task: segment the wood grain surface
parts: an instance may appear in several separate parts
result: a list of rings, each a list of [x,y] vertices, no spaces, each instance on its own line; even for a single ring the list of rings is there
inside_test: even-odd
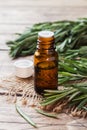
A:
[[[33,108],[25,107],[21,106],[23,107],[19,107],[31,118],[32,118],[33,121],[37,124],[38,130],[45,130],[43,129],[50,130],[48,129],[53,130],[86,130],[87,128],[87,124],[85,119],[80,119],[74,118],[69,115],[67,115],[63,113],[64,114],[58,114],[58,119],[55,119],[43,116],[37,113]],[[15,105],[10,103],[9,105],[5,100],[6,100],[6,97],[2,96],[2,98],[0,95],[0,106],[1,104],[0,109],[0,130],[26,130],[30,129],[31,130],[36,129],[34,128],[30,125],[22,118],[19,115],[16,111],[15,109]]]
[[[14,60],[12,60],[9,56],[8,51],[9,49],[6,44],[6,41],[11,40],[16,38],[18,36],[14,33],[22,33],[27,27],[31,27],[34,23],[49,21],[64,20],[75,20],[78,18],[83,17],[87,17],[87,0],[0,0],[0,77],[7,76],[11,74],[14,70],[13,66]],[[38,126],[38,130],[45,130],[43,129],[50,130],[87,130],[87,123],[86,119],[82,119],[74,118],[69,115],[64,114],[60,114],[58,115],[59,119],[52,119],[47,117],[47,118],[41,115],[36,113],[36,112],[33,108],[25,107],[22,106],[21,108],[36,122]],[[0,89],[1,90],[0,103],[0,130],[31,130],[35,129],[31,126],[23,119],[19,116],[15,109],[15,105],[10,103],[6,102],[7,96],[2,95],[3,91]],[[31,57],[25,57],[28,59],[34,59]]]

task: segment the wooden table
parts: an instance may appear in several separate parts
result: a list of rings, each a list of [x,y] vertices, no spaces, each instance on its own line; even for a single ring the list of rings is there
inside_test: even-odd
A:
[[[15,62],[9,57],[8,52],[9,49],[5,43],[9,40],[17,38],[16,37],[15,32],[20,33],[24,31],[26,27],[30,27],[32,24],[40,22],[48,21],[52,21],[68,19],[73,20],[79,17],[87,17],[87,1],[85,0],[71,0],[73,1],[67,0],[23,0],[0,0],[0,77],[6,76],[10,75],[13,71],[13,67],[12,63]],[[54,119],[50,119],[48,116],[47,118],[36,113],[34,109],[32,108],[25,107],[21,108],[38,124],[38,130],[48,129],[53,130],[87,130],[87,124],[85,119],[82,119],[74,118],[68,115],[64,114],[59,114],[59,118],[58,120]],[[34,129],[33,127],[29,125],[26,121],[19,116],[15,109],[15,108],[14,104],[13,104],[6,102],[6,97],[0,89],[0,130],[25,130]]]

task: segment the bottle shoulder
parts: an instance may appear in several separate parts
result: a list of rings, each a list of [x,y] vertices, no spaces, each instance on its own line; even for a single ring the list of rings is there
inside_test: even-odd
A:
[[[44,56],[42,55],[47,56],[58,56],[58,53],[54,50],[39,50],[37,49],[34,54],[36,56]]]
[[[37,61],[57,61],[58,59],[58,53],[55,51],[51,53],[47,53],[41,52],[37,50],[34,55],[34,60]]]

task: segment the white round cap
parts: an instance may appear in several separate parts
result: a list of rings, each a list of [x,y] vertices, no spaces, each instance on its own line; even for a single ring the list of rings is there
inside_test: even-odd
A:
[[[31,76],[32,76],[33,72],[33,62],[30,60],[18,60],[14,63],[15,71],[15,75],[18,77],[23,78],[27,78]]]
[[[28,68],[33,65],[33,62],[29,60],[19,60],[14,63],[14,64],[16,67],[23,68]]]
[[[54,36],[54,32],[50,31],[40,31],[38,34],[38,36],[45,38],[49,38]]]

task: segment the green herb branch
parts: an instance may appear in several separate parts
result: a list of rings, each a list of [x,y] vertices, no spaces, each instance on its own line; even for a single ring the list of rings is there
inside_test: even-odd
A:
[[[10,55],[12,58],[16,58],[20,56],[24,56],[28,55],[33,54],[36,48],[37,38],[38,32],[42,30],[48,30],[53,31],[55,35],[55,39],[56,49],[58,52],[63,52],[67,50],[67,49],[78,48],[81,46],[86,45],[87,45],[87,18],[82,18],[84,19],[79,19],[75,21],[63,21],[51,22],[47,22],[43,23],[35,24],[30,28],[26,29],[28,30],[24,32],[25,33],[19,35],[19,36],[16,40],[12,41],[8,41],[7,44],[10,48]]]
[[[72,109],[73,105],[76,109],[77,107],[77,110],[83,110],[81,109],[87,110],[87,81],[83,82],[85,83],[76,83],[71,85],[67,84],[69,85],[66,84],[64,90],[57,90],[53,91],[52,89],[52,91],[48,90],[45,91],[44,97],[45,97],[43,101],[41,103],[42,106],[44,106],[54,103],[58,103],[58,102],[62,103],[62,101],[63,101],[67,102],[65,103],[65,108],[67,105],[68,109],[70,106]],[[64,107],[62,108],[60,109],[64,109]]]

